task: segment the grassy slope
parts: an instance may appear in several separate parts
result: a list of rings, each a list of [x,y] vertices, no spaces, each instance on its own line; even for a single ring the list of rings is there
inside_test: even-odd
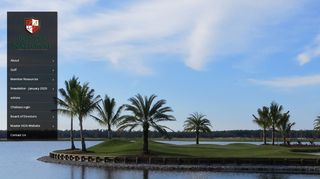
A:
[[[151,152],[151,155],[164,156],[174,156],[197,157],[250,157],[254,158],[259,157],[264,157],[268,158],[272,157],[295,158],[295,157],[300,158],[314,158],[318,156],[296,153],[289,151],[294,148],[291,148],[280,146],[243,144],[217,145],[201,145],[175,145],[158,143],[150,140],[149,144],[149,148]],[[112,140],[108,140],[104,142],[89,148],[89,152],[93,152],[101,155],[118,156],[140,155],[142,150],[142,140],[136,140],[132,141],[123,139],[114,139]]]

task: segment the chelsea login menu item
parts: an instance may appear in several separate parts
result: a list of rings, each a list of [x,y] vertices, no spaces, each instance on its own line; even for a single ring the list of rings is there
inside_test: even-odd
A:
[[[55,100],[57,96],[57,12],[8,12],[7,15],[7,102],[7,136],[8,140],[53,140],[57,138],[57,106]]]

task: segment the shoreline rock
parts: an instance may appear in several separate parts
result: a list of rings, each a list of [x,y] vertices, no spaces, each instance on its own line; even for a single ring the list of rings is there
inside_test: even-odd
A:
[[[162,170],[173,171],[171,170],[180,171],[186,171],[184,170],[193,171],[203,171],[226,172],[231,172],[254,173],[277,173],[300,174],[315,174],[320,175],[320,166],[297,166],[275,165],[260,165],[240,164],[242,165],[236,164],[225,164],[203,165],[186,165],[182,164],[178,165],[167,164],[169,165],[157,164],[137,164],[115,163],[102,163],[83,161],[75,161],[56,159],[52,158],[49,156],[43,156],[36,160],[38,160],[47,163],[51,163],[69,165],[84,166],[88,167],[107,168],[125,169],[146,170]]]

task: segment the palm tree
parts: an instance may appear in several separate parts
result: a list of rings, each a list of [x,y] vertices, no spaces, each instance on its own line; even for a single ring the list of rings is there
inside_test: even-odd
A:
[[[137,127],[142,127],[143,131],[143,154],[148,154],[149,152],[148,146],[149,128],[151,127],[157,131],[163,134],[167,134],[166,129],[172,130],[167,127],[157,123],[167,121],[173,121],[175,120],[174,116],[167,114],[168,112],[172,112],[172,108],[165,106],[166,102],[164,99],[158,100],[160,101],[155,101],[157,95],[152,95],[148,98],[147,96],[143,97],[138,93],[136,96],[129,99],[131,104],[125,105],[125,110],[132,113],[131,115],[127,115],[123,116],[121,122],[117,125],[119,126],[119,130],[123,130],[128,128],[130,132]]]
[[[94,95],[94,90],[89,88],[88,83],[85,83],[76,90],[75,105],[75,112],[78,116],[80,128],[80,135],[81,141],[82,151],[86,151],[85,138],[84,140],[83,129],[83,119],[89,115],[93,112],[97,105],[100,101],[100,97],[99,95],[97,96]]]
[[[211,129],[208,127],[212,127],[212,126],[210,122],[206,117],[206,116],[200,113],[194,112],[196,113],[190,114],[190,115],[184,123],[184,130],[188,132],[195,132],[196,134],[196,144],[199,144],[199,133],[202,132],[211,132]]]
[[[313,126],[314,124],[314,130],[319,131],[320,131],[320,116],[316,116],[318,117],[314,120]]]
[[[277,126],[278,129],[282,135],[283,139],[283,143],[285,144],[287,140],[286,139],[290,134],[291,129],[295,124],[295,122],[291,123],[289,122],[290,116],[289,111],[281,115],[279,122]]]
[[[77,88],[79,88],[80,84],[80,83],[76,77],[74,75],[69,81],[65,81],[65,89],[62,88],[58,90],[62,98],[56,98],[56,100],[58,104],[61,108],[58,108],[58,112],[60,112],[69,116],[70,116],[71,120],[70,134],[71,148],[73,151],[75,148],[74,142],[73,127],[73,118],[75,115],[75,107],[74,109],[75,97]]]
[[[266,139],[266,130],[272,125],[270,125],[271,123],[269,119],[269,108],[265,106],[263,106],[262,109],[259,109],[257,110],[258,116],[257,118],[255,115],[252,115],[254,118],[253,122],[257,124],[257,125],[263,129],[263,138],[264,144],[267,144]]]
[[[111,133],[112,133],[111,127],[114,125],[116,125],[121,119],[121,114],[122,110],[124,107],[123,105],[118,108],[116,112],[115,106],[116,108],[116,103],[114,98],[109,98],[106,94],[104,100],[102,100],[102,106],[98,105],[97,104],[96,108],[98,112],[98,117],[91,115],[100,125],[105,126],[107,127],[108,135],[108,139],[111,139],[112,135]]]
[[[278,105],[276,102],[272,102],[270,106],[270,110],[269,115],[271,116],[269,116],[271,121],[272,135],[272,145],[274,145],[275,141],[275,137],[276,127],[279,122],[280,119],[282,115],[282,111],[283,109],[282,105]]]

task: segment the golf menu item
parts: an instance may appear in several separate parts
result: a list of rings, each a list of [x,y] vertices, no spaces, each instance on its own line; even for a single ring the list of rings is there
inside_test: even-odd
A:
[[[7,15],[7,102],[7,138],[17,140],[45,140],[57,138],[57,106],[55,100],[57,96],[57,12],[8,12]]]

